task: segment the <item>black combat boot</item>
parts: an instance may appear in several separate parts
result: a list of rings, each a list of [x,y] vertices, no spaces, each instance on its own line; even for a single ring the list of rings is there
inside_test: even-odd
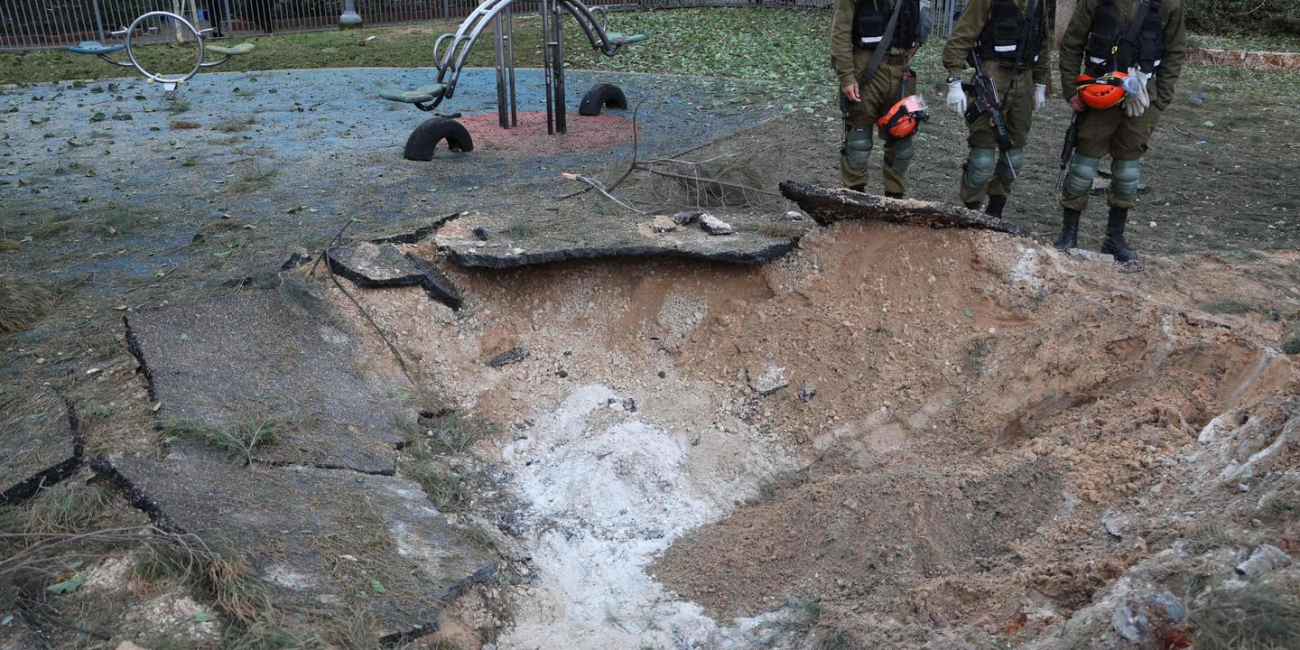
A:
[[[975,201],[977,202],[967,202],[964,204],[967,209],[974,210],[979,210],[981,206],[981,202]]]
[[[1060,236],[1053,246],[1058,250],[1065,251],[1076,246],[1081,214],[1079,210],[1066,208],[1064,212],[1062,229]]]
[[[1002,195],[990,195],[988,201],[985,211],[987,215],[997,218],[1001,218],[1007,201],[1008,196]]]
[[[1128,215],[1128,209],[1111,206],[1109,215],[1105,239],[1101,248],[1101,253],[1113,255],[1118,262],[1130,262],[1138,259],[1138,254],[1127,245],[1124,236]]]
[[[900,192],[894,192],[886,191],[886,196],[890,198],[896,199],[900,199],[904,198],[904,193]]]
[[[860,184],[856,185],[852,185],[847,188],[851,190],[857,192],[865,192],[866,187],[865,184]]]

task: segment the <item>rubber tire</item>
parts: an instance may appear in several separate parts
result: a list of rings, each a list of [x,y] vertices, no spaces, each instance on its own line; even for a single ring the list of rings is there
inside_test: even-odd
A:
[[[462,124],[452,119],[440,117],[436,117],[425,121],[414,130],[409,137],[404,150],[404,158],[413,161],[432,161],[437,144],[444,139],[448,142],[448,150],[455,152],[471,152],[474,147],[470,134]]]
[[[624,93],[618,86],[608,83],[598,83],[586,92],[579,108],[579,114],[583,116],[596,116],[601,114],[603,108],[610,108],[624,110],[628,109],[628,102]]]

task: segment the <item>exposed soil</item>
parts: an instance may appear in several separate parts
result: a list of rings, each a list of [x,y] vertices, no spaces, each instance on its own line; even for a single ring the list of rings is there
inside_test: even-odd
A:
[[[1107,264],[1078,260],[1006,235],[857,223],[810,231],[795,253],[759,269],[680,262],[558,264],[511,272],[447,271],[468,298],[464,310],[454,314],[411,290],[367,292],[359,297],[424,380],[512,432],[475,449],[480,456],[499,459],[513,478],[504,485],[523,505],[511,515],[519,542],[533,551],[537,581],[516,591],[515,632],[497,637],[498,647],[526,647],[539,634],[572,647],[670,646],[680,642],[737,648],[790,633],[789,602],[816,601],[821,613],[814,636],[831,631],[865,647],[920,647],[950,633],[959,639],[1003,637],[1018,644],[1060,633],[1073,613],[1087,607],[1132,567],[1179,539],[1199,514],[1145,528],[1139,523],[1175,513],[1240,510],[1242,491],[1213,491],[1204,476],[1224,458],[1197,438],[1216,417],[1229,412],[1234,422],[1278,406],[1299,387],[1294,363],[1276,350],[1290,328],[1259,313],[1216,316],[1194,306],[1224,293],[1292,315],[1300,305],[1294,253],[1269,253],[1256,262],[1150,260],[1143,274],[1119,275]],[[1118,540],[1097,522],[1121,511],[1135,529]],[[516,346],[528,350],[525,360],[497,369],[486,361]],[[755,386],[775,369],[789,385],[765,397]],[[1286,538],[1288,524],[1256,529],[1240,540]],[[1261,484],[1276,484],[1282,474],[1255,474]]]

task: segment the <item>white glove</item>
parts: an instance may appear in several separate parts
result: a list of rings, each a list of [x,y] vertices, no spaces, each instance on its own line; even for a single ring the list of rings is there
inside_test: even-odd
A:
[[[967,98],[960,79],[957,79],[950,83],[946,103],[948,109],[957,115],[962,116],[965,114],[967,103]]]
[[[1142,71],[1135,67],[1128,70],[1129,80],[1125,85],[1126,94],[1123,103],[1126,116],[1133,118],[1140,117],[1150,105],[1150,97],[1148,89],[1149,82],[1153,75]]]
[[[1046,105],[1047,101],[1046,92],[1047,92],[1047,88],[1046,84],[1035,84],[1034,101],[1034,112],[1037,113]]]

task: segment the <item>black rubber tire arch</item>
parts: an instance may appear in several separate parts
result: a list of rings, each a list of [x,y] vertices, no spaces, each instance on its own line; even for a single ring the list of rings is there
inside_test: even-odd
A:
[[[625,110],[629,107],[625,94],[618,86],[608,83],[598,83],[586,92],[579,108],[579,114],[583,116],[599,116],[604,108],[609,108]]]
[[[404,159],[415,161],[432,161],[437,143],[446,139],[448,149],[455,152],[471,152],[474,147],[470,134],[462,124],[452,119],[441,117],[434,117],[420,124],[410,135],[404,149]]]

